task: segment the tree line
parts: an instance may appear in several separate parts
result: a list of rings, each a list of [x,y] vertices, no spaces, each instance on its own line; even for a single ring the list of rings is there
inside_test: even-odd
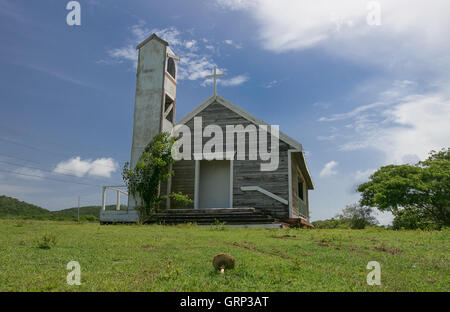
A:
[[[368,181],[359,185],[356,190],[362,194],[359,203],[347,206],[342,213],[331,219],[312,222],[317,228],[346,228],[359,229],[378,224],[373,214],[375,209],[384,212],[391,212],[394,217],[392,229],[422,229],[439,230],[450,225],[450,148],[438,151],[431,151],[428,158],[415,164],[391,165],[383,166],[370,176]]]

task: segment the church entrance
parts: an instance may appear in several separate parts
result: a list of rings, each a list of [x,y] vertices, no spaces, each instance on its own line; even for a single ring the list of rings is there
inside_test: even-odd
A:
[[[198,162],[199,167],[199,185],[198,196],[199,194],[198,208],[231,208],[230,197],[231,192],[230,187],[230,160],[202,160]]]

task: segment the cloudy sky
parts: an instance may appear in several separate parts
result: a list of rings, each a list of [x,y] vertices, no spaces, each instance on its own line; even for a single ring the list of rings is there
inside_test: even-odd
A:
[[[218,93],[267,122],[280,125],[280,129],[303,144],[316,189],[310,193],[312,220],[332,217],[344,207],[359,200],[354,188],[380,166],[391,163],[413,163],[425,157],[429,151],[450,146],[450,76],[449,0],[396,0],[376,1],[354,0],[277,0],[117,1],[81,0],[81,26],[67,26],[67,1],[55,0],[36,1],[0,0],[0,192],[53,210],[75,206],[79,195],[82,205],[101,204],[101,186],[121,184],[120,168],[130,155],[135,84],[136,44],[154,32],[166,39],[181,59],[177,99],[177,121],[212,94],[212,85],[203,78],[215,65],[227,75],[219,82]],[[380,221],[389,222],[389,216],[379,215]]]

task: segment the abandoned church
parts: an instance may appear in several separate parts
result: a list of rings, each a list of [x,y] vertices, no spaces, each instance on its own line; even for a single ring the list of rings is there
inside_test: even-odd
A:
[[[290,137],[217,94],[216,89],[216,68],[213,75],[206,77],[214,79],[214,94],[184,117],[175,123],[177,74],[179,57],[175,55],[167,42],[153,34],[137,46],[138,58],[134,112],[134,118],[130,165],[134,168],[145,147],[158,132],[181,132],[184,140],[182,151],[183,157],[176,161],[172,167],[174,174],[167,182],[160,183],[160,193],[180,192],[189,196],[193,202],[189,207],[177,207],[168,200],[165,204],[166,210],[158,216],[161,223],[169,223],[197,222],[199,224],[210,224],[218,221],[237,226],[278,227],[285,223],[310,226],[309,219],[309,193],[314,187],[301,144]],[[101,223],[118,222],[136,222],[138,217],[134,208],[134,200],[129,197],[127,210],[120,210],[120,193],[127,193],[112,187],[103,187],[103,208],[100,213]],[[117,210],[105,210],[105,193],[108,188],[117,191]]]

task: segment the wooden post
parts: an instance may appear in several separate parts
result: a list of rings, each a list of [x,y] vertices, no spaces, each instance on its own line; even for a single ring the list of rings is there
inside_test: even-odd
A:
[[[199,207],[199,191],[200,181],[199,183],[200,177],[200,160],[195,160],[195,172],[194,191],[194,209],[198,209]]]
[[[120,191],[118,190],[116,190],[117,196],[116,201],[117,199],[116,206],[116,211],[119,211],[120,209]]]
[[[106,187],[103,187],[102,194],[102,210],[105,211],[106,207]]]

